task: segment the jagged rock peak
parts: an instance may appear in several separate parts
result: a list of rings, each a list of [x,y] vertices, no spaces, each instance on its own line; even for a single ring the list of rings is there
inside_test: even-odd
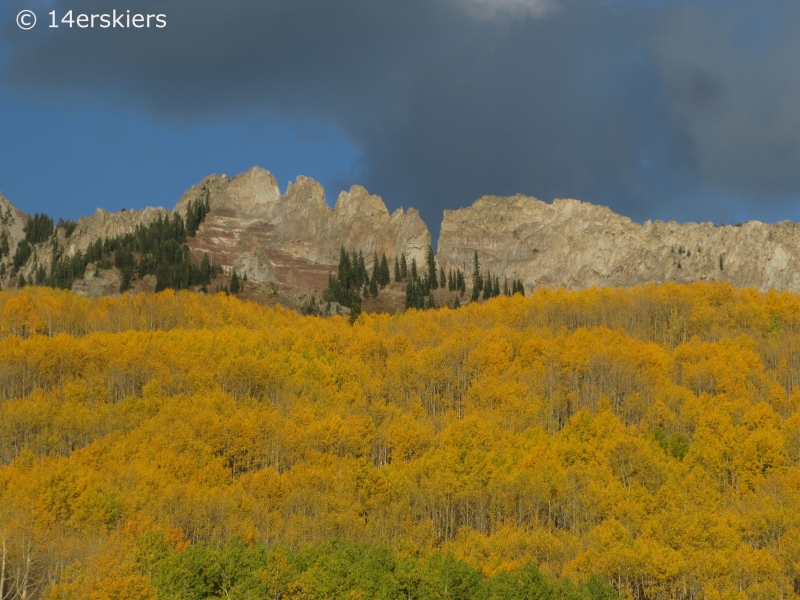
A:
[[[390,216],[387,208],[380,196],[372,195],[364,188],[358,185],[353,185],[349,192],[342,191],[339,195],[335,208],[336,216],[342,218],[352,218],[360,215],[365,216]]]
[[[321,184],[312,178],[306,177],[301,175],[297,177],[295,183],[289,182],[286,192],[283,196],[283,200],[291,206],[300,208],[307,207],[311,209],[315,209],[328,214],[331,210],[326,203],[325,198],[324,190]]]
[[[280,200],[281,196],[278,184],[275,178],[270,172],[258,167],[253,167],[248,171],[234,177],[228,184],[221,200],[222,204],[219,208],[230,209],[244,217],[257,218],[269,213]],[[212,204],[212,209],[216,207]]]
[[[204,178],[203,180],[193,186],[183,194],[173,209],[173,212],[177,212],[185,217],[187,209],[190,203],[197,199],[208,199],[212,210],[220,206],[222,196],[231,180],[227,175],[221,174],[214,174]]]
[[[25,235],[23,229],[28,220],[29,216],[17,208],[12,204],[0,193],[0,231],[5,232],[9,239],[9,244],[13,250],[19,240],[23,239]]]

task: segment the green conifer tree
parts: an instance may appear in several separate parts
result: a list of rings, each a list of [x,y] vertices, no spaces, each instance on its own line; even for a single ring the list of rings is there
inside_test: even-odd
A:
[[[385,253],[383,253],[381,258],[380,267],[380,278],[377,282],[383,287],[390,283],[390,274],[389,265]]]
[[[211,278],[211,266],[208,255],[207,253],[204,253],[201,261],[200,270],[200,278],[202,284],[210,284]]]
[[[378,294],[378,286],[377,284],[378,272],[376,269],[373,273],[369,283],[369,295],[373,298],[377,298]]]
[[[489,300],[492,296],[492,279],[490,271],[488,271],[483,288],[483,300]]]
[[[435,261],[435,256],[431,245],[430,243],[426,253],[427,271],[427,277],[430,288],[434,290],[439,287],[436,264]]]
[[[478,253],[479,252],[475,251],[474,256],[473,284],[474,287],[480,292],[483,288],[483,278],[481,274]]]
[[[415,307],[414,294],[414,282],[410,281],[406,281],[405,302],[405,308],[408,309]]]

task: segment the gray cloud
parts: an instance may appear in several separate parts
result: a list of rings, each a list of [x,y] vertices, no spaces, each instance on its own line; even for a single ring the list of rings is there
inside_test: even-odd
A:
[[[634,218],[735,218],[727,213],[768,218],[796,196],[800,175],[800,81],[795,72],[800,60],[800,13],[787,2],[769,5],[778,21],[764,20],[763,2],[742,2],[726,7],[659,2],[515,0],[243,0],[142,0],[125,6],[144,12],[155,8],[169,16],[167,31],[17,31],[9,24],[1,35],[10,50],[4,78],[18,89],[45,95],[67,93],[142,106],[164,119],[224,119],[266,111],[297,122],[315,121],[341,129],[363,153],[359,183],[384,196],[390,206],[416,205],[435,232],[443,209],[468,205],[482,194],[527,193],[541,198],[574,197],[607,205]],[[51,5],[83,12],[108,11],[108,0],[55,0]]]
[[[800,117],[800,8],[795,4],[781,6],[736,2],[723,11],[684,6],[669,12],[661,22],[653,38],[653,49],[659,70],[663,76],[667,107],[677,129],[683,136],[686,150],[704,182],[720,189],[796,200],[800,179]]]
[[[491,20],[511,18],[540,17],[557,8],[556,0],[460,0],[461,6],[474,18]]]

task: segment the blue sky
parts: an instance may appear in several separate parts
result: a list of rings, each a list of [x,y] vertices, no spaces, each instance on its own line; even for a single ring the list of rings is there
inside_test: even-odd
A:
[[[640,222],[649,219],[734,221],[800,219],[800,6],[791,1],[473,0],[163,0],[6,0],[0,9],[0,192],[23,210],[72,219],[101,207],[110,210],[157,205],[172,207],[184,190],[212,172],[234,175],[258,164],[274,173],[282,188],[301,174],[320,180],[332,205],[340,191],[357,182],[383,197],[389,208],[416,206],[435,237],[443,210],[467,206],[482,195],[524,193],[547,201],[566,196],[605,205]],[[169,25],[161,31],[48,29],[49,10],[63,16],[68,9],[87,14],[119,10],[166,14]],[[18,29],[14,17],[22,9],[34,10],[40,21],[31,32]]]
[[[0,190],[11,202],[28,213],[45,212],[57,218],[73,219],[93,213],[98,207],[113,211],[152,205],[171,208],[186,189],[210,173],[225,173],[232,176],[257,164],[269,169],[283,188],[300,173],[332,186],[355,172],[359,151],[332,127],[316,124],[305,128],[288,124],[269,115],[254,115],[247,119],[216,120],[208,117],[184,123],[157,118],[143,110],[97,104],[80,106],[72,99],[44,101],[36,97],[24,97],[4,89],[0,99]]]

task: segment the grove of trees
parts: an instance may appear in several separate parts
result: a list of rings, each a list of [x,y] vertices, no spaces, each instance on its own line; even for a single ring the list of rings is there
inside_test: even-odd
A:
[[[438,310],[323,318],[247,303],[223,294],[203,296],[186,291],[92,299],[37,286],[0,293],[0,598],[615,598],[647,599],[794,598],[800,590],[800,295],[734,288],[724,283],[646,285],[628,290],[542,291]]]
[[[172,217],[162,216],[147,225],[138,225],[133,233],[109,238],[100,238],[88,246],[85,253],[79,251],[70,257],[62,253],[54,239],[58,229],[63,228],[65,236],[69,238],[76,226],[76,222],[60,220],[57,227],[49,216],[36,214],[29,219],[24,229],[26,236],[17,244],[12,261],[12,275],[16,274],[34,255],[34,246],[52,241],[55,253],[49,273],[41,264],[36,270],[35,279],[27,282],[62,289],[71,289],[75,280],[84,277],[87,265],[94,263],[97,269],[119,268],[121,276],[120,293],[131,289],[133,280],[148,275],[156,276],[156,291],[167,289],[188,289],[208,285],[223,269],[210,261],[205,254],[198,265],[191,260],[187,237],[193,237],[210,210],[207,192],[204,197],[196,199],[187,206],[186,219],[176,212]],[[7,237],[4,232],[0,242],[0,258],[9,253]],[[16,287],[23,288],[27,281],[21,274]]]

